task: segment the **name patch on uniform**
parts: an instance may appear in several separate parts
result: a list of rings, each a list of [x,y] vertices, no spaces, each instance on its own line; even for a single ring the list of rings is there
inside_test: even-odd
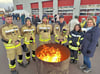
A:
[[[26,32],[35,31],[33,30],[35,29],[27,29],[22,31]]]
[[[59,29],[59,27],[56,27],[56,29]]]
[[[50,27],[39,27],[39,29],[50,29]]]
[[[81,35],[78,35],[72,34],[73,37],[81,37]]]
[[[13,29],[5,31],[5,33],[14,32],[14,31],[18,31],[18,29]]]

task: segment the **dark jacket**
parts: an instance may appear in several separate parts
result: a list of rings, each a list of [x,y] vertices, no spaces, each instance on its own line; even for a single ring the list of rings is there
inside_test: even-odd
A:
[[[68,39],[68,41],[72,41],[73,42],[69,44],[75,47],[79,47],[81,45],[77,45],[77,41],[78,42],[81,44],[83,40],[83,32],[78,32],[73,30],[73,31],[70,32]]]
[[[96,47],[100,34],[100,29],[97,27],[93,27],[91,30],[87,31],[84,35],[84,39],[82,43],[82,47],[81,50],[83,54],[84,55],[89,57],[93,57],[94,53],[96,49]]]

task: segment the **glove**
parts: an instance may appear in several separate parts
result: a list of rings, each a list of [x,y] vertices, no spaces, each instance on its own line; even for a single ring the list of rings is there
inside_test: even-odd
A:
[[[90,54],[92,52],[89,50],[87,50],[87,54]]]

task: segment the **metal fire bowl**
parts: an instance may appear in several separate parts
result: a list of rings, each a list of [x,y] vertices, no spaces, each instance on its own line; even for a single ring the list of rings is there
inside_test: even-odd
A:
[[[70,55],[70,52],[68,48],[62,45],[58,44],[51,43],[49,44],[44,44],[49,47],[53,47],[57,49],[58,48],[61,53],[61,62],[66,60],[69,59]],[[37,57],[39,61],[40,60],[37,56],[38,52],[42,50],[43,49],[43,45],[39,46],[36,50],[35,55],[36,53],[36,59]],[[57,62],[48,62],[51,63],[59,63]],[[42,59],[41,61],[43,61]],[[45,60],[44,62],[46,62]]]

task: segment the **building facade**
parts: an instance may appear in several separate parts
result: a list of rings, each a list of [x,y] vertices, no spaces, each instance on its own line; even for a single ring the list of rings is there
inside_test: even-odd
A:
[[[27,11],[34,16],[37,15],[39,15],[40,18],[42,18],[42,15],[45,13],[49,16],[53,17],[55,14],[63,14],[67,23],[69,23],[67,22],[75,16],[75,15],[79,16],[79,20],[82,20],[80,19],[84,17],[86,18],[90,15],[94,16],[95,18],[100,12],[100,0],[13,0],[14,4],[14,9],[17,10],[25,10]]]

